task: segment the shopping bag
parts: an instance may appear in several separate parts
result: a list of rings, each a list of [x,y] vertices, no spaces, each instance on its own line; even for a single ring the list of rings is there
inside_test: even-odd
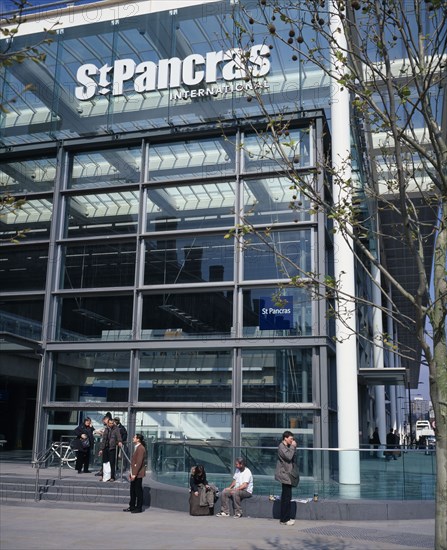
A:
[[[103,482],[106,482],[110,480],[111,478],[111,467],[110,462],[104,462],[103,465]]]

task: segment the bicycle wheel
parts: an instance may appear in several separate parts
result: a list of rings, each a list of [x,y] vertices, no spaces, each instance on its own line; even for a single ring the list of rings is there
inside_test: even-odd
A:
[[[54,443],[50,449],[50,458],[49,456],[48,466],[52,466],[56,467],[63,466],[66,462],[65,457],[71,449],[68,445],[63,444],[61,445],[58,443]]]
[[[59,451],[57,447],[51,447],[48,458],[48,466],[50,467],[59,465],[60,456],[58,455]]]
[[[74,469],[75,469],[76,461],[77,457],[76,453],[72,448],[68,446],[64,446],[63,453],[63,463],[66,463],[69,468]]]

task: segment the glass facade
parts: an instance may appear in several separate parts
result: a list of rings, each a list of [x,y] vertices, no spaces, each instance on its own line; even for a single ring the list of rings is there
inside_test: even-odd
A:
[[[304,191],[297,189],[292,197],[290,178],[280,167],[284,156],[299,165],[302,180],[318,189],[323,188],[315,163],[325,152],[323,111],[306,114],[303,109],[318,109],[321,98],[309,92],[318,77],[322,95],[326,85],[322,74],[298,86],[305,68],[282,56],[281,47],[271,51],[270,72],[265,78],[269,109],[284,109],[290,116],[290,129],[277,150],[257,111],[240,88],[222,88],[225,73],[216,75],[218,90],[200,98],[191,93],[195,85],[182,87],[189,94],[180,99],[168,88],[151,89],[151,68],[165,58],[185,59],[192,51],[209,61],[220,49],[225,30],[232,34],[231,3],[222,1],[216,11],[193,7],[64,28],[46,48],[49,60],[45,66],[27,67],[27,63],[8,69],[2,85],[6,101],[11,100],[25,80],[32,78],[36,89],[20,95],[12,113],[2,113],[1,138],[8,151],[1,156],[0,189],[27,199],[23,206],[0,217],[0,230],[4,250],[0,262],[1,288],[8,295],[0,303],[0,330],[40,342],[45,380],[38,398],[41,421],[35,440],[36,449],[73,428],[85,410],[99,424],[101,414],[110,409],[152,438],[222,439],[234,446],[272,442],[287,428],[294,428],[303,446],[328,446],[331,434],[318,421],[329,378],[328,350],[333,348],[324,316],[310,290],[289,285],[291,278],[322,272],[330,254],[331,240],[323,237],[327,221],[313,212]],[[133,77],[112,83],[106,69],[96,81],[94,97],[86,98],[91,87],[76,81],[76,75],[113,65],[116,80],[121,60],[127,60],[124,71],[141,65]],[[25,236],[15,243],[13,235],[26,227]],[[11,354],[12,365],[19,365],[20,358]],[[22,39],[25,43],[40,38],[34,35]],[[79,72],[86,63],[91,69]],[[258,229],[256,237],[248,228]]]

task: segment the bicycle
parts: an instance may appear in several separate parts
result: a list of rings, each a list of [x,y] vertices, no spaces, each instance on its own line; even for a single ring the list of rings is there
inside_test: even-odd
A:
[[[49,448],[47,449],[38,457],[37,462],[42,463],[47,463],[48,466],[59,466],[60,463],[62,466],[66,465],[70,468],[74,470],[77,456],[75,451],[71,448],[69,444],[65,443],[53,442]]]

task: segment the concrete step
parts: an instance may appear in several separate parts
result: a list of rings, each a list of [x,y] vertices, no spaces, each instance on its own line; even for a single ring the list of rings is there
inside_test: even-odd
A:
[[[102,482],[93,477],[89,479],[69,479],[39,478],[38,487],[36,492],[36,479],[10,476],[0,476],[0,495],[1,501],[5,503],[13,500],[26,501],[42,500],[51,501],[69,501],[111,504],[123,503],[127,503],[129,496],[129,482],[117,482],[111,483]]]

